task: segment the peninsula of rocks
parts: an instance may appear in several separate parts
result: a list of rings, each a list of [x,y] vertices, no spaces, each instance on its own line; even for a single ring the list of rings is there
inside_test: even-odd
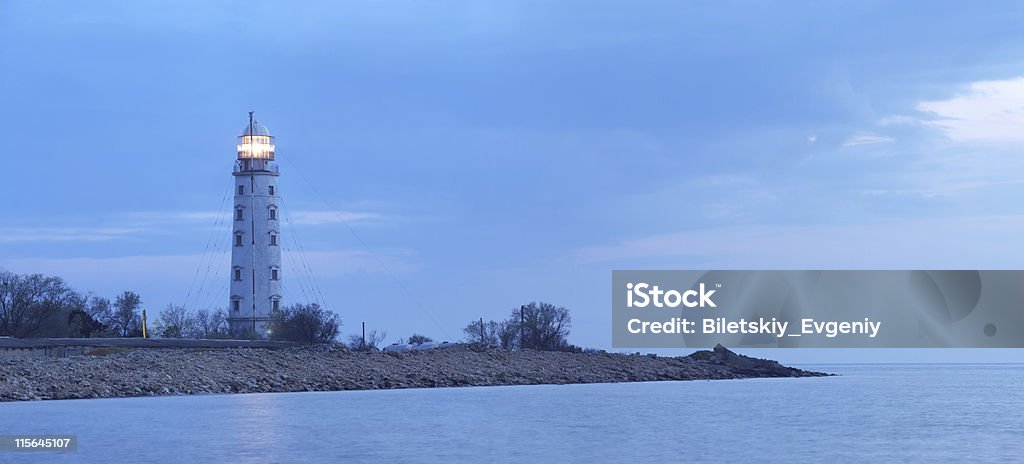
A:
[[[738,355],[719,345],[710,351],[699,351],[686,357],[663,357],[651,355],[584,352],[505,351],[462,344],[438,349],[407,352],[353,352],[338,346],[295,347],[280,349],[241,348],[219,349],[133,349],[97,355],[0,360],[0,401],[12,401],[235,393],[321,391],[512,385],[565,384],[825,376],[826,374],[783,366],[777,362]]]

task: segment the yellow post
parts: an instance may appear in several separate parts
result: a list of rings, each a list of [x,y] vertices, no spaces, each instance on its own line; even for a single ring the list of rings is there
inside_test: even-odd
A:
[[[142,311],[142,332],[143,338],[147,338],[146,323],[147,325],[146,316],[146,311],[144,308]]]

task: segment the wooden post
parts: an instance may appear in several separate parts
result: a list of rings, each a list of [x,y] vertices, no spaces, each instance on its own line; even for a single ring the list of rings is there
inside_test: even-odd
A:
[[[147,338],[147,332],[146,328],[147,322],[146,310],[142,308],[142,336],[144,339]]]
[[[361,349],[364,350],[366,349],[365,344],[365,321],[363,321],[362,324],[362,332],[361,345]]]
[[[480,322],[481,341],[481,345],[482,344],[486,343],[484,326],[483,319],[481,316],[479,323]]]

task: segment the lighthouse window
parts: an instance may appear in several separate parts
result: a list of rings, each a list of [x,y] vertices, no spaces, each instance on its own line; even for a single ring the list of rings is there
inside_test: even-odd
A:
[[[234,312],[236,312],[240,311],[240,301],[238,300],[233,300],[232,303],[232,308]]]
[[[269,219],[272,220],[277,220],[276,208],[271,207],[269,210]]]
[[[244,195],[244,185],[238,185],[237,188],[237,195]]]
[[[275,186],[271,185],[268,188],[268,192],[271,196],[275,195]]]
[[[279,309],[279,300],[275,299],[273,300],[272,301],[272,310],[274,311],[278,311]]]
[[[275,280],[273,281],[279,280],[279,272],[277,268],[272,268],[271,271],[271,280]]]
[[[275,234],[271,234],[270,237],[270,245],[272,246],[276,246],[277,244],[277,235]]]
[[[235,239],[234,246],[242,246],[242,234],[240,233],[236,233],[235,235]]]
[[[237,207],[235,213],[235,219],[239,221],[243,220],[243,210],[241,207]]]
[[[236,281],[240,281],[241,279],[241,269],[239,268],[235,268],[233,274],[234,277],[232,278]]]

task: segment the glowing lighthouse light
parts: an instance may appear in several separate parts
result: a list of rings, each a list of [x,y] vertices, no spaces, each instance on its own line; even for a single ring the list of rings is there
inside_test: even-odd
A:
[[[243,134],[238,137],[238,143],[237,147],[238,159],[257,159],[274,160],[274,149],[275,151],[274,137],[270,135],[268,129],[250,116],[250,122]]]

